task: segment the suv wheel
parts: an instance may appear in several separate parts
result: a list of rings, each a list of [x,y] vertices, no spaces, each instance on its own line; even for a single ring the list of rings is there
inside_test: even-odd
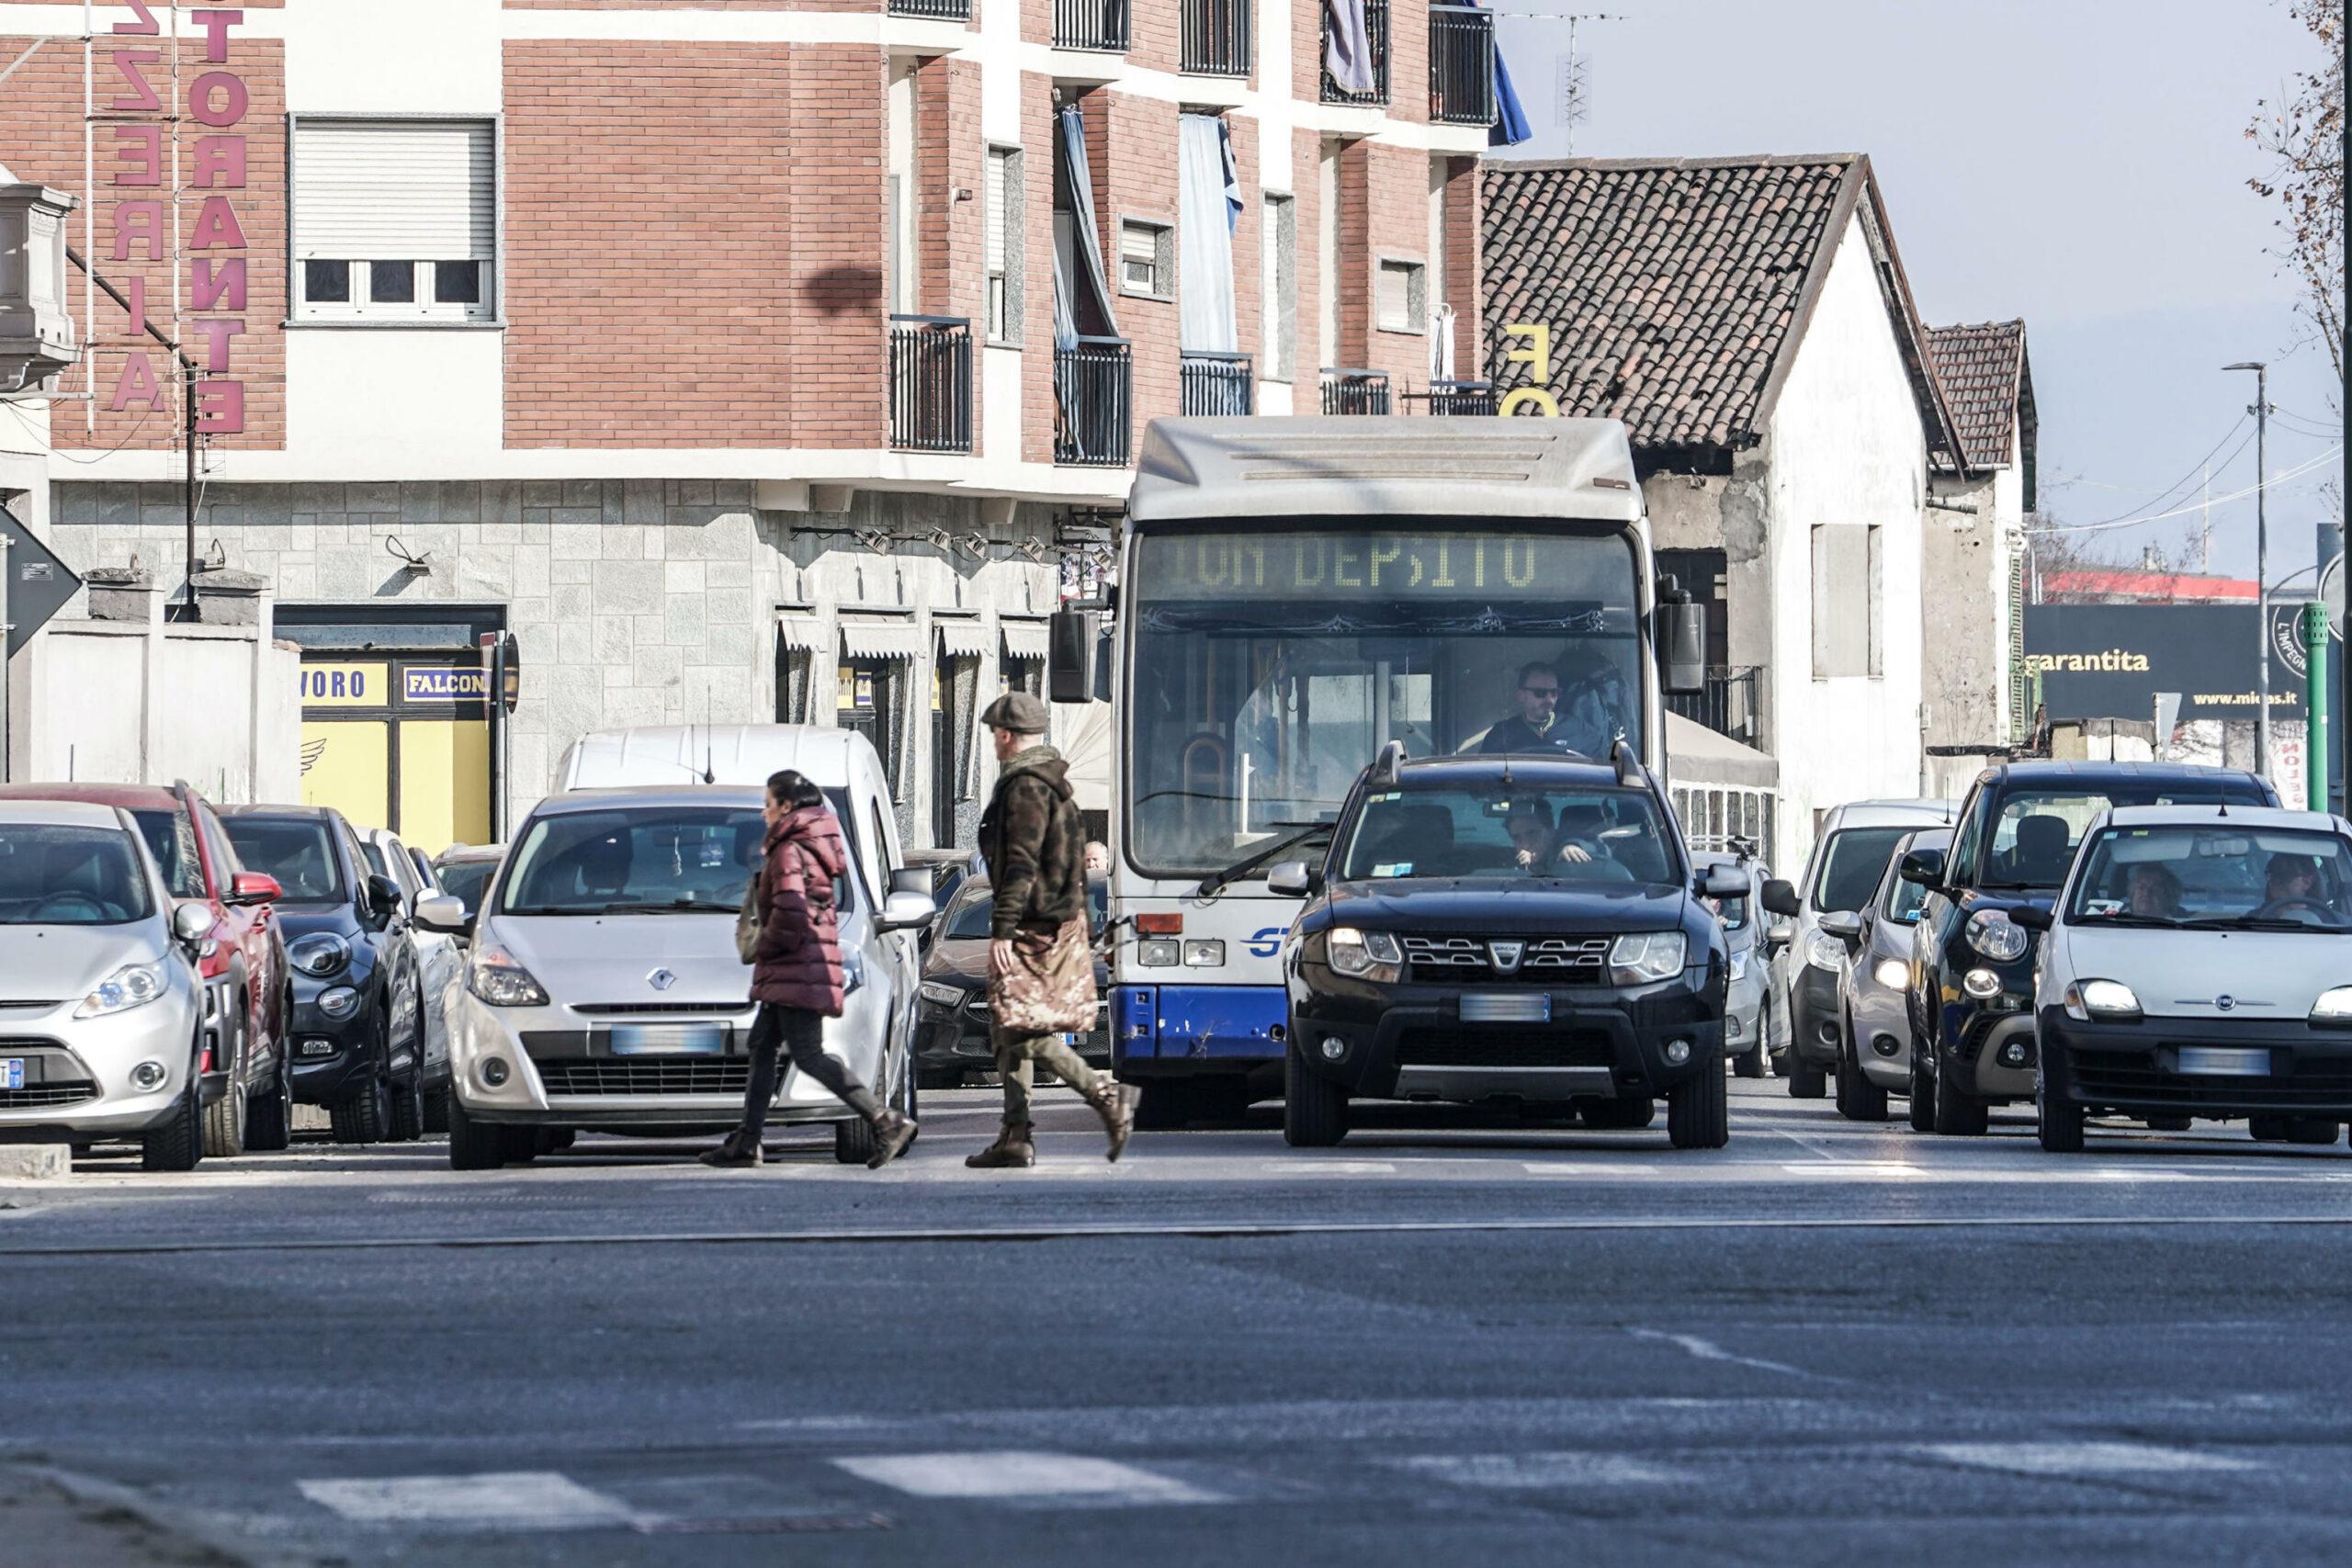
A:
[[[1911,1128],[1917,1133],[1933,1133],[1936,1101],[1935,1083],[1926,1067],[1928,1055],[1915,1033],[1911,1043],[1909,1072],[1908,1118]]]
[[[1884,1122],[1889,1115],[1887,1091],[1871,1081],[1863,1074],[1856,1058],[1855,1037],[1849,1020],[1847,1043],[1841,1048],[1838,1068],[1838,1109],[1848,1120],[1862,1122]]]
[[[235,1024],[220,1054],[230,1081],[220,1098],[204,1109],[204,1154],[210,1158],[236,1157],[245,1152],[249,1114],[247,1087],[244,1078],[252,1033],[242,1009],[234,1015]]]
[[[292,1080],[287,1043],[281,1042],[278,1064],[270,1090],[249,1105],[244,1146],[250,1152],[279,1152],[289,1147],[292,1123]]]
[[[1728,1142],[1728,1087],[1724,1074],[1718,1071],[1704,1071],[1669,1089],[1668,1096],[1668,1128],[1670,1144],[1677,1149],[1722,1148]]]
[[[2086,1138],[2086,1109],[2081,1103],[2070,1100],[2052,1101],[2044,1094],[2038,1094],[2036,1101],[2039,1120],[2038,1136],[2044,1152],[2058,1154],[2080,1153],[2084,1148]]]
[[[461,1170],[496,1169],[503,1163],[501,1129],[495,1125],[474,1121],[453,1097],[451,1101],[448,1147],[451,1168]]]
[[[1933,1131],[1939,1134],[1972,1136],[1984,1134],[1989,1125],[1989,1106],[1944,1080],[1940,1052],[1937,1051],[1931,1067],[1935,1079],[1932,1119]]]
[[[1284,1143],[1295,1147],[1325,1147],[1339,1145],[1348,1131],[1348,1095],[1344,1089],[1309,1071],[1298,1046],[1293,1043],[1285,1053]]]
[[[204,1122],[200,1084],[195,1068],[201,1055],[191,1055],[188,1081],[166,1121],[141,1134],[141,1168],[152,1171],[187,1172],[194,1169],[204,1155]]]
[[[1823,1068],[1802,1058],[1792,1045],[1788,1055],[1785,1074],[1789,1095],[1792,1099],[1816,1100],[1824,1097],[1826,1090],[1826,1074]]]
[[[385,1141],[390,1132],[392,1114],[392,1088],[380,1062],[367,1086],[329,1107],[333,1138],[339,1144],[371,1145]]]

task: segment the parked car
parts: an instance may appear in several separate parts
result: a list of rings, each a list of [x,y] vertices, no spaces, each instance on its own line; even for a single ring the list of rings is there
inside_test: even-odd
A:
[[[1715,914],[1724,930],[1729,955],[1728,980],[1724,1023],[1724,1049],[1736,1075],[1745,1078],[1763,1078],[1773,1038],[1773,1004],[1769,982],[1770,962],[1761,925],[1760,886],[1770,878],[1770,870],[1747,853],[1705,851],[1690,854],[1694,871],[1723,868],[1747,879],[1748,892],[1735,897],[1702,899]]]
[[[2172,806],[2110,809],[2091,823],[2063,892],[2050,908],[2020,908],[2010,919],[2043,933],[2034,979],[2040,1142],[2050,1152],[2080,1151],[2088,1116],[2111,1113],[2171,1124],[2245,1117],[2256,1137],[2321,1145],[2334,1143],[2352,1112],[2352,823],[2320,813],[2240,807]]]
[[[1949,825],[1953,808],[1951,801],[1919,800],[1864,800],[1833,807],[1823,820],[1803,874],[1795,885],[1778,880],[1766,886],[1761,898],[1767,910],[1794,922],[1789,944],[1775,956],[1775,989],[1788,1018],[1788,1044],[1772,1065],[1786,1080],[1791,1098],[1821,1099],[1842,1046],[1842,1021],[1837,980],[1847,957],[1847,942],[1819,928],[1825,914],[1856,911],[1865,904],[1892,858],[1894,843],[1911,830]]]
[[[735,917],[763,846],[763,789],[731,784],[573,790],[541,801],[517,832],[507,862],[474,921],[466,980],[454,997],[450,1162],[458,1170],[530,1159],[552,1140],[582,1130],[696,1136],[736,1126],[749,1077],[750,976],[735,950]],[[825,791],[843,822],[853,863],[836,886],[848,990],[843,1015],[824,1022],[825,1045],[889,1104],[912,1116],[917,1094],[913,1051],[917,979],[910,934],[935,913],[927,895],[892,888],[891,873],[870,858],[878,826],[888,819],[889,796],[870,743],[847,733],[835,742],[831,776],[802,767]],[[772,1120],[778,1124],[831,1124],[838,1159],[863,1164],[871,1153],[871,1125],[827,1090],[788,1069],[782,1076]],[[423,923],[447,931],[468,929],[463,906],[446,896],[420,906]]]
[[[227,1071],[205,1072],[206,1059],[221,1060],[220,987],[199,978],[194,955],[211,940],[216,916],[204,901],[175,902],[129,811],[94,803],[11,799],[0,803],[0,1006],[7,1011],[7,1038],[0,1043],[0,1139],[80,1144],[127,1138],[138,1141],[148,1170],[193,1169],[205,1153],[205,1106],[228,1092]]]
[[[2276,807],[2278,796],[2268,783],[2250,773],[2179,764],[2038,760],[2002,763],[1981,773],[1956,820],[1950,851],[1915,850],[1901,863],[1900,874],[1926,889],[1916,940],[1908,1014],[1912,1033],[1909,1113],[1914,1129],[1950,1134],[1982,1134],[1993,1104],[2031,1100],[2036,1092],[2034,991],[2035,929],[2012,918],[2020,909],[2046,910],[2067,877],[2084,831],[2104,813],[2118,807],[2223,803],[2234,807]]]
[[[1888,1093],[1908,1094],[1911,1032],[1908,1018],[1915,937],[1925,890],[1900,875],[1904,856],[1915,850],[1946,851],[1952,837],[1948,829],[1913,832],[1901,839],[1868,902],[1858,911],[1824,913],[1819,927],[1847,945],[1838,982],[1843,1038],[1837,1068],[1836,1105],[1841,1115],[1859,1122],[1883,1122],[1888,1116]]]
[[[205,1153],[213,1157],[283,1150],[290,1140],[292,1077],[288,1068],[289,970],[273,904],[280,890],[269,875],[242,868],[214,807],[186,783],[166,786],[77,783],[0,786],[0,800],[58,800],[110,807],[128,812],[176,905],[198,905],[211,917],[197,962],[200,982],[218,990],[211,1001],[223,1021],[220,1047],[202,1070],[220,1090],[206,1100]]]
[[[932,880],[930,893],[943,918],[967,879],[985,876],[981,855],[974,849],[911,849],[905,852],[908,868],[928,870]],[[940,922],[937,919],[923,933],[923,945],[928,947],[940,932]]]
[[[373,829],[360,833],[361,848],[372,869],[388,875],[400,886],[412,943],[417,955],[424,1049],[423,1131],[429,1134],[447,1133],[449,1099],[447,997],[463,974],[463,951],[458,936],[421,926],[414,919],[420,900],[443,893],[427,862],[390,829]]]
[[[917,1063],[922,1088],[951,1088],[962,1083],[969,1073],[993,1071],[988,995],[988,949],[992,905],[992,884],[983,877],[964,878],[954,899],[932,927],[937,934],[927,946],[922,977]],[[1093,1030],[1068,1037],[1068,1043],[1091,1065],[1107,1068],[1110,1058],[1107,963],[1098,953],[1095,970],[1099,1004]],[[1099,939],[1107,913],[1107,879],[1094,878],[1089,882],[1091,934]]]
[[[478,912],[481,901],[504,854],[503,845],[473,846],[451,845],[434,862],[433,870],[440,892],[458,898],[470,917]]]
[[[224,808],[222,822],[242,863],[272,875],[283,888],[277,909],[292,976],[295,1100],[326,1108],[336,1141],[352,1145],[416,1138],[424,1128],[425,1031],[419,964],[401,883],[373,871],[356,834],[340,812],[323,807],[252,806]]]

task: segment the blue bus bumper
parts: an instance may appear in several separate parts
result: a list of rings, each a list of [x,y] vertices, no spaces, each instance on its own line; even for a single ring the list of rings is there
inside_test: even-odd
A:
[[[1250,1073],[1281,1068],[1288,1021],[1286,991],[1280,986],[1239,987],[1167,985],[1116,987],[1111,996],[1112,1061],[1114,1073],[1122,1078]]]

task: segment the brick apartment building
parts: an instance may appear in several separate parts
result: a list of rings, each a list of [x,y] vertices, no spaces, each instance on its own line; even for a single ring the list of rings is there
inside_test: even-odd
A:
[[[198,599],[274,594],[279,635],[303,645],[307,789],[419,836],[482,837],[493,795],[516,811],[544,790],[564,747],[586,730],[633,724],[804,720],[865,727],[888,760],[911,843],[965,840],[988,781],[969,732],[987,694],[1040,678],[1045,630],[1088,510],[1119,503],[1144,422],[1164,413],[1408,411],[1478,407],[1479,312],[1477,161],[1496,110],[1491,15],[1428,0],[405,0],[399,5],[246,0],[239,9],[33,0],[5,7],[0,163],[80,198],[72,240],[130,307],[72,279],[88,354],[51,409],[51,537],[76,569],[141,567],[165,598],[184,587],[180,371],[155,332],[186,348],[199,419]],[[478,735],[479,688],[432,671],[472,663],[481,637],[519,638],[524,692],[498,765]]]

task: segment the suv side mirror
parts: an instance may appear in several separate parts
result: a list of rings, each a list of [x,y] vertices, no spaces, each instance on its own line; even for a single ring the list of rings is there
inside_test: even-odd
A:
[[[1785,879],[1772,878],[1763,882],[1759,893],[1759,902],[1767,912],[1793,919],[1801,913],[1799,899],[1793,885]]]
[[[1268,891],[1274,896],[1289,897],[1306,897],[1314,895],[1317,874],[1305,861],[1283,862],[1270,869],[1267,878]]]
[[[263,873],[243,871],[232,875],[228,897],[222,902],[234,906],[249,906],[272,903],[283,897],[282,886],[274,878]]]
[[[383,875],[370,875],[366,884],[368,908],[379,927],[388,924],[403,909],[403,900],[401,890],[396,882]]]
[[[935,888],[935,876],[933,868],[926,866],[913,866],[898,869],[889,873],[889,887],[891,892],[912,894],[929,898],[933,896]]]
[[[461,899],[448,895],[438,895],[419,899],[414,913],[415,921],[421,927],[431,931],[465,936],[470,935],[474,922]]]
[[[1862,932],[1861,918],[1858,913],[1850,911],[1824,912],[1817,923],[1818,930],[1848,942],[1859,939]]]
[[[1696,892],[1703,897],[1720,899],[1745,897],[1750,891],[1748,877],[1736,868],[1727,866],[1713,866],[1701,871],[1694,880]]]
[[[892,891],[885,899],[876,923],[878,930],[888,931],[906,930],[926,925],[936,914],[936,906],[927,894],[906,891]]]
[[[2024,905],[2007,911],[2007,918],[2010,923],[2033,932],[2045,932],[2052,929],[2054,919],[2053,911],[2031,905]]]
[[[213,928],[213,917],[209,908],[199,901],[179,905],[172,915],[171,927],[174,937],[180,944],[191,950],[198,949],[209,937]]]
[[[1906,852],[1898,869],[1898,875],[1901,880],[1933,890],[1942,886],[1945,859],[1943,851],[1932,849],[1918,849]]]

